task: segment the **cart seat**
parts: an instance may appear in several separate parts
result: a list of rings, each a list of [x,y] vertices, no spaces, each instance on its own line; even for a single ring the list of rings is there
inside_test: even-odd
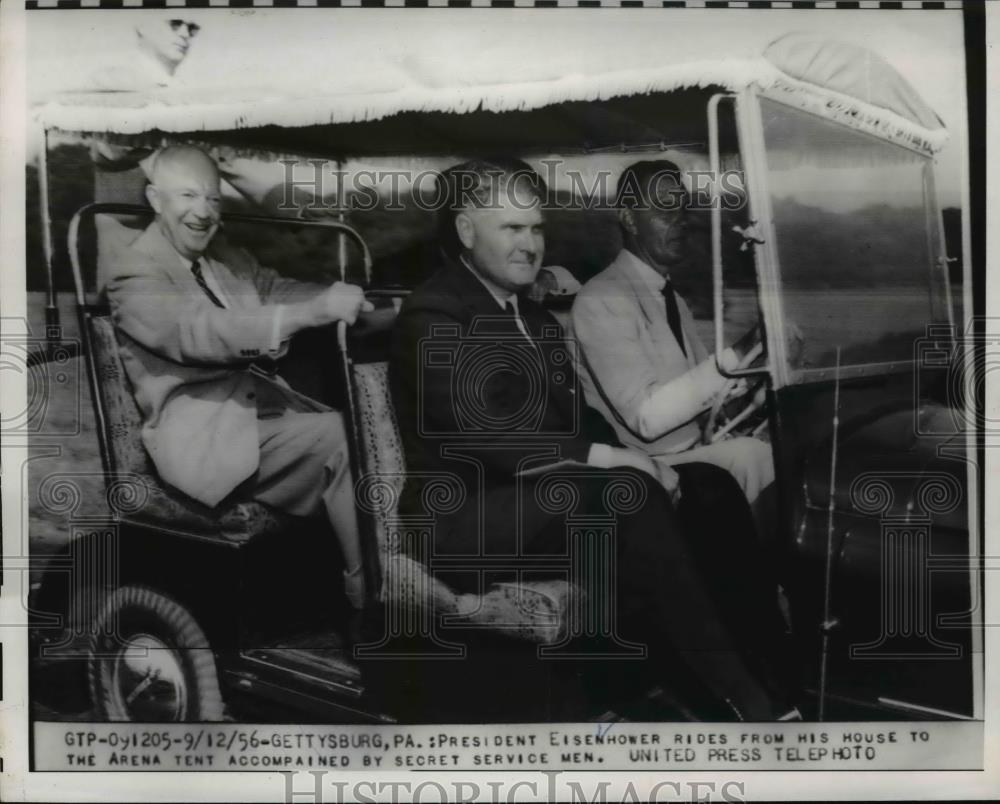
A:
[[[352,364],[362,467],[359,499],[373,516],[383,577],[382,596],[387,605],[428,610],[434,615],[445,615],[446,624],[495,630],[520,639],[543,644],[555,644],[566,638],[571,608],[582,600],[582,590],[565,580],[535,580],[495,584],[482,595],[457,593],[438,578],[422,563],[401,552],[398,535],[397,503],[404,483],[406,469],[397,419],[390,399],[387,362]],[[363,491],[367,482],[374,479],[393,488],[367,499]]]
[[[154,525],[158,528],[240,542],[266,534],[275,533],[291,526],[292,518],[264,504],[251,500],[224,501],[217,508],[210,508],[163,484],[160,480],[140,439],[142,420],[121,361],[113,323],[107,315],[90,317],[91,346],[103,412],[105,446],[110,465],[108,485],[116,481],[144,487],[119,495],[109,493],[109,503],[115,506],[115,500],[144,499],[144,503],[134,512],[130,510],[123,518],[143,524]]]

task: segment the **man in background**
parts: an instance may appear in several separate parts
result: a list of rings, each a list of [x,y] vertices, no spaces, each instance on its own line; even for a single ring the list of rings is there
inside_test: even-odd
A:
[[[91,73],[87,81],[87,88],[105,91],[149,91],[167,88],[176,83],[176,75],[201,27],[191,20],[179,18],[164,18],[158,15],[146,16],[134,28],[134,45],[129,51]],[[94,166],[94,201],[98,203],[120,203],[143,204],[153,148],[145,146],[134,147],[115,144],[97,136],[90,141],[91,156]],[[108,215],[97,215],[95,220],[98,236],[98,264],[111,260],[115,251],[135,240],[139,219],[133,216],[115,218]]]
[[[139,23],[135,27],[135,49],[128,58],[102,67],[92,74],[90,84],[95,89],[113,91],[139,91],[163,88],[174,84],[176,72],[187,55],[193,41],[201,27],[195,22],[181,18],[165,18],[156,17]]]

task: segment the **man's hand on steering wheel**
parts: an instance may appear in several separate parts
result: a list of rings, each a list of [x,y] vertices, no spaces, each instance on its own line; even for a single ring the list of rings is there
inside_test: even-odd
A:
[[[748,329],[730,348],[736,357],[730,365],[724,365],[723,369],[745,368],[761,361],[763,353],[763,340],[759,324]],[[792,322],[787,322],[785,326],[786,336],[786,356],[789,364],[796,366],[800,363],[805,347],[805,337],[800,327]],[[748,356],[759,344],[761,348],[760,354],[747,362]]]
[[[727,435],[740,423],[749,419],[765,402],[765,377],[757,378],[730,378],[719,391],[711,406],[703,426],[702,441],[707,444]],[[725,370],[742,370],[763,359],[763,344],[759,325],[755,325],[746,331],[732,346],[727,348],[724,353],[729,359],[720,367]]]
[[[740,367],[745,367],[743,364],[747,357],[755,348],[758,344],[762,344],[762,336],[759,325],[755,325],[749,329],[730,347],[736,355],[739,362]]]

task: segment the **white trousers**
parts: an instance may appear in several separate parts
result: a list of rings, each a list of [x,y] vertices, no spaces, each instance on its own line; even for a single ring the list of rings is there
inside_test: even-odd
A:
[[[730,472],[740,484],[750,503],[754,502],[762,490],[774,481],[774,464],[770,445],[758,439],[750,437],[740,437],[721,441],[708,445],[697,446],[682,452],[652,457],[668,466],[693,462],[702,462],[716,465]]]

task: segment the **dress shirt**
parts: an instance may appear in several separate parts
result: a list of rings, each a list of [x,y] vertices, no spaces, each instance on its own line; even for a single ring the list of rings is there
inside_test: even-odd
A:
[[[650,266],[643,260],[632,252],[625,248],[625,253],[630,260],[632,267],[649,289],[651,294],[655,297],[661,295],[666,283],[666,278]]]
[[[464,255],[459,259],[462,263],[476,278],[496,301],[502,313],[507,314],[506,306],[509,302],[514,310],[516,323],[520,331],[530,342],[535,343],[526,329],[520,314],[517,294],[509,293],[506,297],[502,296],[503,291],[493,284],[484,279],[470,264]]]
[[[228,298],[218,278],[218,267],[215,261],[203,254],[198,259],[203,279],[208,287],[215,295],[225,309],[229,309],[231,302]],[[268,349],[268,355],[275,358],[280,357],[284,349],[284,343],[280,338],[280,330],[284,312],[284,306],[279,304],[271,306],[273,310],[272,317],[271,337]],[[177,254],[185,270],[190,273],[194,261]]]
[[[651,439],[656,438],[680,426],[709,407],[715,395],[724,387],[726,380],[717,369],[713,355],[681,375],[655,388],[642,403],[639,409],[639,427],[642,437]],[[666,279],[636,255],[626,250],[633,268],[654,298],[661,299]],[[736,367],[739,361],[732,349],[725,349],[723,355],[723,367],[728,370]],[[685,449],[692,445],[683,445],[679,449]],[[664,304],[664,318],[667,313]]]
[[[473,269],[464,255],[460,259],[461,263],[476,277],[497,303],[500,310],[506,314],[506,303],[511,303],[515,313],[515,322],[522,333],[534,346],[534,342],[526,329],[520,314],[517,294],[509,294],[507,298],[503,298],[499,289],[482,278],[478,272]],[[601,443],[591,443],[586,462],[589,465],[604,468],[609,468],[618,464],[614,457],[614,451],[609,445]]]

